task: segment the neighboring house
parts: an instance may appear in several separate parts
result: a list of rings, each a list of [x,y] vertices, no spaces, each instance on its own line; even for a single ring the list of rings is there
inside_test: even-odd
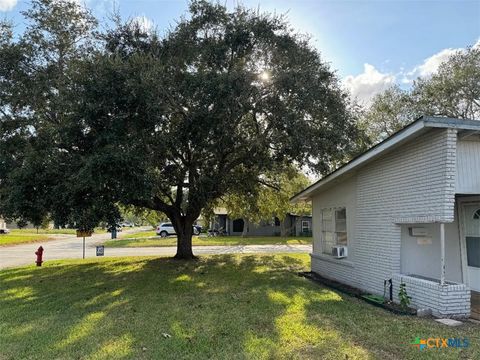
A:
[[[301,215],[289,213],[285,217],[283,225],[285,228],[285,234],[289,236],[312,236],[312,215]]]
[[[311,255],[311,271],[380,296],[384,291],[384,281],[392,278],[394,299],[398,301],[399,284],[404,281],[412,306],[418,309],[431,309],[434,316],[462,317],[479,315],[478,296],[480,289],[480,121],[461,120],[446,118],[422,117],[403,129],[293,197],[292,201],[313,201],[313,251]],[[338,246],[344,246],[348,251],[343,258],[334,257],[332,251]]]
[[[6,228],[11,230],[14,229],[18,229],[17,223],[15,222],[8,222],[1,218],[0,219],[0,229],[2,229]],[[24,229],[36,229],[36,227],[31,223],[27,223],[25,227],[22,228]],[[49,222],[49,229],[53,229],[54,227],[54,225],[52,221],[50,224]]]
[[[312,217],[309,215],[303,215],[287,214],[283,222],[282,222],[276,217],[269,222],[262,221],[258,224],[254,224],[242,219],[234,219],[229,216],[227,210],[224,208],[218,208],[214,210],[215,217],[210,223],[210,229],[218,229],[222,228],[227,234],[232,235],[261,236],[310,236],[312,227]]]

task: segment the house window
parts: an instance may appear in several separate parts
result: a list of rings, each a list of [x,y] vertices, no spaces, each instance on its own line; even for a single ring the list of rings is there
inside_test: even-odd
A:
[[[346,213],[346,208],[337,208],[335,209],[323,209],[322,212],[321,232],[322,234],[322,251],[323,253],[331,255],[333,246],[347,246],[347,236]]]
[[[480,209],[476,210],[473,216],[473,219],[480,219]]]
[[[235,221],[234,219],[232,226],[233,224],[233,232],[243,232],[244,228],[244,223],[243,219],[236,219]]]
[[[274,217],[274,226],[279,226],[281,225],[280,220],[278,217]]]
[[[305,221],[305,220],[301,222],[302,229],[302,233],[308,233],[310,230],[310,225],[309,221]]]
[[[466,237],[467,253],[467,262],[468,266],[473,267],[480,268],[480,237]]]

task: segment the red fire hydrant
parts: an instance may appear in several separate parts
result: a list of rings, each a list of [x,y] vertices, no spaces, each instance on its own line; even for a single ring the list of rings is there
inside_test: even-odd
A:
[[[42,246],[41,245],[35,253],[36,256],[37,254],[37,258],[36,262],[37,266],[41,266],[43,262],[42,258],[43,256],[43,252],[44,250]]]

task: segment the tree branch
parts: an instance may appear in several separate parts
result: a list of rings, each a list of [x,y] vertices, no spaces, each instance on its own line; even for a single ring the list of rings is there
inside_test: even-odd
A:
[[[181,207],[183,199],[183,188],[181,184],[178,184],[177,187],[176,196],[174,204],[174,206],[182,212],[182,208]]]
[[[275,190],[279,191],[283,190],[280,187],[273,184],[267,182],[261,179],[258,179],[257,181],[258,183],[268,187]]]

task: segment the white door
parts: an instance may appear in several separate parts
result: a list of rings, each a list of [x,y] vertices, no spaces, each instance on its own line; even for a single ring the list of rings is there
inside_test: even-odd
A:
[[[469,204],[464,205],[464,219],[466,248],[467,254],[468,284],[472,290],[480,292],[480,203],[476,204]]]

